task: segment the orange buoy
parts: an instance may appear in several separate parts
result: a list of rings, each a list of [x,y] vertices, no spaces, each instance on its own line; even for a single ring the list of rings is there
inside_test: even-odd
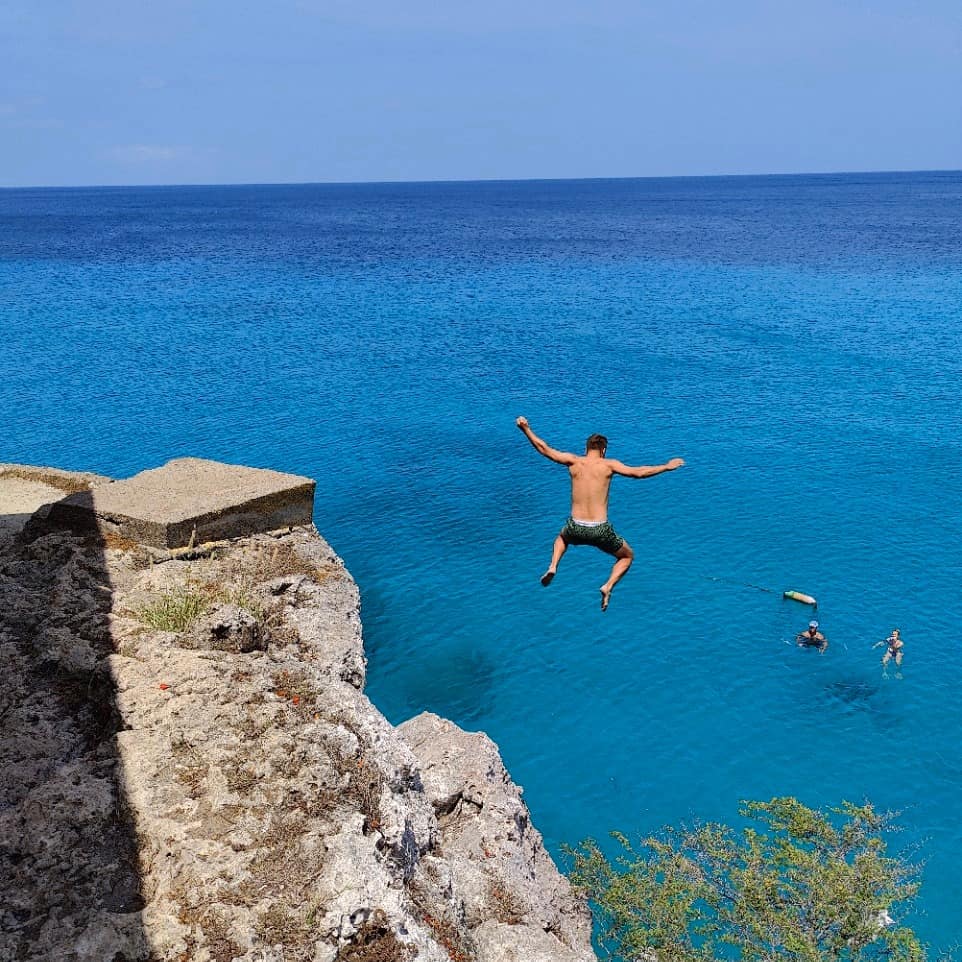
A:
[[[787,590],[782,593],[784,599],[794,600],[804,604],[808,604],[817,607],[817,602],[815,598],[811,596],[795,590]]]

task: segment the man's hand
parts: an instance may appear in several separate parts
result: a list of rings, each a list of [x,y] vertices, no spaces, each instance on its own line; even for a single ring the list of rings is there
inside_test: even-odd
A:
[[[685,462],[682,458],[674,458],[667,462],[666,467],[667,471],[672,471],[682,466],[684,466]]]
[[[526,417],[521,416],[516,419],[516,423],[517,427],[523,431],[529,426]]]

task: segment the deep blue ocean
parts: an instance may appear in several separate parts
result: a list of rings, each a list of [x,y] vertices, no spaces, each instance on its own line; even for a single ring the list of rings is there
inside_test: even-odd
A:
[[[0,459],[125,475],[189,454],[317,477],[316,522],[361,585],[372,698],[394,723],[428,709],[495,738],[551,849],[617,828],[633,835],[694,818],[734,821],[738,801],[791,793],[813,806],[865,800],[903,812],[894,846],[923,858],[923,890],[908,919],[936,951],[962,941],[962,419],[962,173],[929,173],[547,182],[37,190],[0,190]],[[602,615],[597,596],[610,560],[591,548],[571,549],[550,589],[538,584],[568,506],[567,470],[539,457],[514,426],[520,414],[553,446],[581,452],[588,433],[606,433],[611,457],[647,465],[684,456],[683,470],[645,480],[614,480],[610,519],[636,550],[636,563]],[[811,610],[780,598],[789,587],[815,595],[829,650],[821,656],[791,643]],[[906,641],[903,669],[883,673],[875,643],[899,626]]]

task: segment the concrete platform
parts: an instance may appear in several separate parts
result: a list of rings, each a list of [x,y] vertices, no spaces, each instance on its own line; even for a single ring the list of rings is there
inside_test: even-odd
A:
[[[0,543],[12,537],[22,529],[34,512],[42,506],[58,500],[64,496],[64,491],[47,484],[16,477],[0,477]]]
[[[70,493],[83,490],[97,483],[108,483],[111,479],[103,476],[82,472],[70,472],[57,469],[27,465],[0,463],[0,543],[10,539],[22,529],[35,511],[43,506],[60,500]]]
[[[182,458],[124,480],[96,486],[58,501],[49,509],[47,522],[75,528],[95,528],[106,534],[154,547],[167,549],[312,523],[315,481],[301,476],[193,458]]]

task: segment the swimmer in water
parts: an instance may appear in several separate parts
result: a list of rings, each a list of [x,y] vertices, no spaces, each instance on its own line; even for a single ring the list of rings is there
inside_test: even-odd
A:
[[[819,630],[818,622],[813,620],[809,624],[808,629],[796,636],[796,643],[801,647],[816,647],[820,653],[824,653],[828,646],[828,642],[826,638]]]
[[[887,646],[887,650],[883,656],[882,661],[884,667],[890,660],[894,660],[896,665],[900,667],[902,662],[903,656],[904,642],[901,637],[899,628],[895,628],[887,638],[873,645],[873,648]]]

